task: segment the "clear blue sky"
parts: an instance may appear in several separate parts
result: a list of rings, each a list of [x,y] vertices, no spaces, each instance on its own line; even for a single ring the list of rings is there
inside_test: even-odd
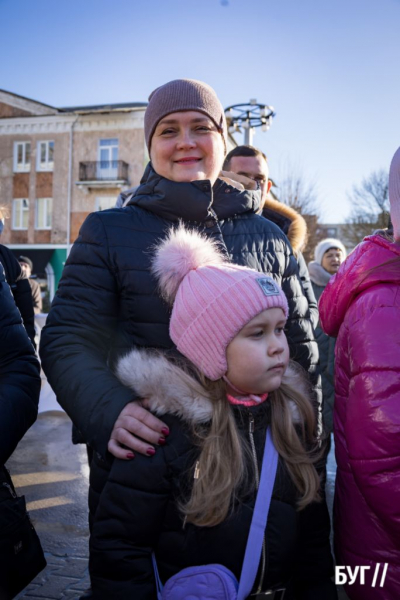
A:
[[[307,180],[317,182],[325,222],[338,222],[345,218],[350,209],[345,193],[375,169],[388,168],[392,155],[400,143],[400,0],[170,0],[69,0],[65,2],[50,0],[0,0],[0,88],[56,106],[145,101],[153,88],[174,78],[187,77],[204,80],[215,88],[224,106],[247,101],[251,98],[274,106],[277,115],[268,134],[258,130],[253,142],[268,154],[273,178],[291,161]]]

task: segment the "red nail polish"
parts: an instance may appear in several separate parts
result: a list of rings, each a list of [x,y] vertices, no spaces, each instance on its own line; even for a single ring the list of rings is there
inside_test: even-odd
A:
[[[128,459],[132,459],[136,456],[132,453],[127,453],[126,458]]]
[[[148,448],[146,452],[148,454],[146,455],[153,456],[155,453],[155,449],[153,448]]]
[[[162,428],[161,432],[164,436],[168,436],[169,434],[170,433],[168,428],[164,427],[165,428]]]
[[[158,439],[158,443],[161,447],[162,446],[166,444],[166,439],[164,437],[160,437],[159,441]]]

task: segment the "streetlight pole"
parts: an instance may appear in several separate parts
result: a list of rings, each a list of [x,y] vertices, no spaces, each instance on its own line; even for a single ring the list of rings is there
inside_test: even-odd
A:
[[[261,127],[262,131],[266,132],[270,127],[273,118],[276,114],[273,107],[263,104],[257,103],[256,99],[251,99],[248,103],[238,104],[230,106],[225,109],[225,114],[227,121],[229,133],[244,132],[244,145],[252,145],[253,138],[256,127]]]

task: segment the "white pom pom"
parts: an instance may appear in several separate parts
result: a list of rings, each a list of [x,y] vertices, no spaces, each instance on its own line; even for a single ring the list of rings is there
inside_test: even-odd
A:
[[[168,303],[173,303],[180,284],[189,272],[203,266],[222,264],[226,261],[218,249],[217,244],[213,241],[198,232],[194,230],[187,230],[182,224],[176,229],[171,229],[167,237],[157,248],[152,266],[152,272],[158,279],[162,295]]]

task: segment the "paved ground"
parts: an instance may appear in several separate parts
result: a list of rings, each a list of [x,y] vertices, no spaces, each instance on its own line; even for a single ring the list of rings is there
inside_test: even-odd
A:
[[[71,423],[64,412],[41,412],[37,421],[21,442],[8,465],[19,493],[25,495],[31,517],[42,542],[48,564],[45,570],[18,596],[18,600],[76,600],[89,584],[87,565],[88,553],[87,501],[88,479],[88,471],[85,447],[71,445]],[[328,503],[332,505],[335,470],[333,453],[328,460],[328,480],[327,487]],[[56,405],[46,390],[46,396],[41,399],[41,409]],[[339,590],[340,600],[346,600],[345,593]]]
[[[76,599],[89,586],[87,565],[88,551],[87,501],[88,473],[85,447],[71,445],[71,424],[64,412],[47,412],[40,415],[37,421],[21,442],[8,464],[18,491],[26,496],[29,512],[42,542],[48,564],[45,570],[19,595],[17,599],[40,600]]]

